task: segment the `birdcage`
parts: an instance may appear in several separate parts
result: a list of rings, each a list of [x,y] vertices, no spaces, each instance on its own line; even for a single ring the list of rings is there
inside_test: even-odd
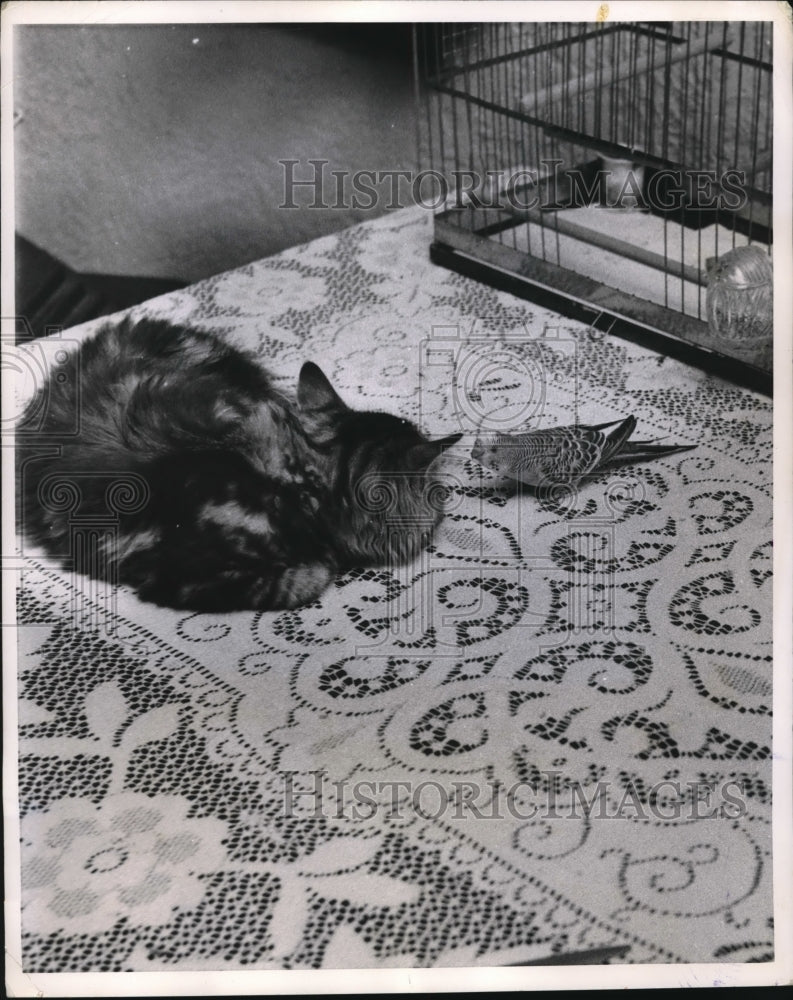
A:
[[[698,22],[431,24],[416,28],[416,63],[420,89],[423,163],[421,195],[435,207],[432,260],[612,332],[769,393],[771,386],[771,296],[738,284],[730,292],[740,300],[730,311],[708,309],[708,283],[719,260],[739,247],[753,246],[770,258],[772,239],[772,25],[768,22]],[[742,317],[740,336],[724,330],[725,316]],[[758,308],[768,311],[754,323],[746,323],[746,313]]]

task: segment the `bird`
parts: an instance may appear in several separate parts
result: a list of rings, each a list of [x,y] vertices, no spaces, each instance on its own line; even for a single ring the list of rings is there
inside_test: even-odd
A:
[[[662,445],[649,441],[628,441],[637,424],[634,415],[609,422],[592,425],[579,424],[525,432],[512,435],[503,433],[480,434],[476,439],[470,455],[484,467],[537,489],[564,485],[573,488],[586,476],[629,464],[663,457],[693,449],[697,445]]]

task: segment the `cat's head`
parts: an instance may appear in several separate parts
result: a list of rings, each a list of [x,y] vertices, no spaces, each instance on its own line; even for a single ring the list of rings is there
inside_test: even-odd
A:
[[[414,557],[428,542],[443,513],[447,486],[440,474],[439,458],[462,437],[454,434],[435,440],[428,439],[408,420],[388,413],[353,410],[344,403],[316,365],[308,363],[302,367],[298,389],[298,401],[304,426],[318,445],[331,449],[334,456],[334,494],[343,513],[342,521],[344,536],[337,541],[351,563],[402,563]]]

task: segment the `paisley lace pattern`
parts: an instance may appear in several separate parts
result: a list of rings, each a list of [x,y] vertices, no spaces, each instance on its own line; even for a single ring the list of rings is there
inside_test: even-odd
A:
[[[133,311],[195,323],[254,351],[285,386],[293,386],[302,360],[317,359],[348,403],[404,413],[432,435],[466,431],[444,467],[448,513],[431,549],[407,567],[349,572],[313,605],[295,611],[223,615],[184,614],[143,605],[128,593],[69,575],[29,548],[20,553],[18,599],[23,966],[29,972],[500,965],[614,945],[625,962],[765,962],[772,957],[770,833],[771,580],[771,402],[428,263],[431,221],[425,212],[408,209],[137,306]],[[587,481],[576,494],[528,495],[497,481],[468,456],[476,428],[605,421],[630,414],[638,418],[637,438],[697,444],[695,451]],[[58,352],[93,329],[87,326],[16,352],[20,404]]]

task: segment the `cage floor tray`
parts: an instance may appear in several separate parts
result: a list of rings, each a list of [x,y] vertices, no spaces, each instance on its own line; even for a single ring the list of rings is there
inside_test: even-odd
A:
[[[502,210],[468,207],[450,209],[435,216],[431,258],[437,263],[542,304],[559,312],[705,369],[737,383],[771,395],[772,387],[771,366],[721,352],[714,344],[706,317],[706,286],[701,282],[702,272],[691,261],[725,254],[733,245],[733,232],[718,226],[682,233],[679,224],[638,213],[594,209],[539,214],[527,219]],[[660,268],[659,263],[681,271],[676,277]],[[736,233],[735,246],[747,242]],[[666,258],[664,254],[664,229],[666,233]]]
[[[696,231],[647,213],[592,206],[544,214],[543,225],[529,221],[498,234],[498,239],[512,248],[552,262],[593,279],[671,309],[699,319],[705,319],[705,276],[700,271],[699,262],[725,253],[734,246],[748,244],[748,238],[717,223]],[[639,251],[648,251],[667,262],[663,270],[601,245],[611,240]],[[568,224],[580,232],[577,237],[569,234]],[[565,232],[556,231],[557,218],[564,226]]]

